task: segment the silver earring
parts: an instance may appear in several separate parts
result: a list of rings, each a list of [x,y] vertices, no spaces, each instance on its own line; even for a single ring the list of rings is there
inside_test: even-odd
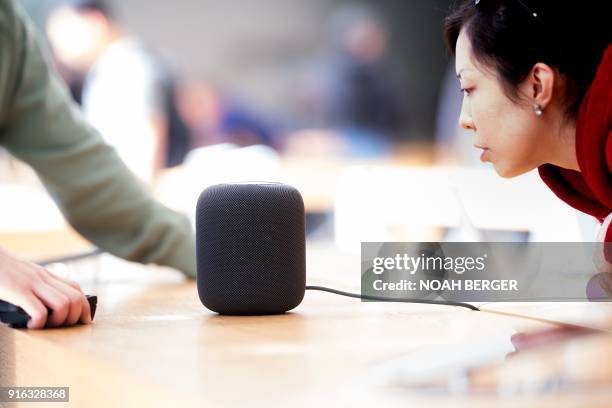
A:
[[[536,116],[542,116],[543,112],[543,110],[540,104],[536,104],[534,108],[534,112]]]

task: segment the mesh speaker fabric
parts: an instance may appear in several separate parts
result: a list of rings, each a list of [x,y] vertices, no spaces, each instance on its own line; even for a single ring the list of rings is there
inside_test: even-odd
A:
[[[296,307],[303,300],[305,289],[305,236],[304,205],[300,193],[293,187],[278,183],[237,183],[212,186],[203,191],[198,201],[196,213],[197,284],[200,299],[207,308],[220,314],[249,315],[282,313]]]

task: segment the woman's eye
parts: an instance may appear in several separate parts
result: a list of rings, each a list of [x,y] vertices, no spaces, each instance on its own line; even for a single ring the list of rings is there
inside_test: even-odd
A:
[[[460,91],[461,92],[465,94],[466,95],[470,95],[471,89],[463,88],[461,88]]]

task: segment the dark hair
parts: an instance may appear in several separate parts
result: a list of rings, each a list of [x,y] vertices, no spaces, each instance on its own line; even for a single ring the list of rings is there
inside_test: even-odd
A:
[[[460,30],[464,30],[470,42],[475,61],[486,67],[492,67],[501,81],[505,94],[513,101],[518,102],[518,85],[528,76],[535,63],[542,62],[557,70],[565,79],[565,94],[563,99],[567,118],[572,119],[576,118],[582,99],[593,79],[602,55],[610,41],[609,14],[605,1],[586,0],[579,2],[566,2],[551,0],[481,0],[477,2],[472,0],[464,2],[445,19],[444,32],[447,45],[453,55]]]

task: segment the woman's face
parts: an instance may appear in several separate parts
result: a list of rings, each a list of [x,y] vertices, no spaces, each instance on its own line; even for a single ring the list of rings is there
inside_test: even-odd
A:
[[[482,68],[473,61],[470,42],[463,29],[456,43],[456,71],[464,94],[460,119],[460,123],[463,128],[473,130],[475,134],[474,146],[482,150],[481,161],[492,163],[496,171],[500,176],[508,178],[520,175],[537,167],[543,163],[545,145],[543,138],[537,136],[542,129],[539,117],[534,114],[534,108],[526,103],[517,104],[509,99],[504,93],[499,81],[493,72]],[[519,91],[529,95],[529,85],[527,80]]]

